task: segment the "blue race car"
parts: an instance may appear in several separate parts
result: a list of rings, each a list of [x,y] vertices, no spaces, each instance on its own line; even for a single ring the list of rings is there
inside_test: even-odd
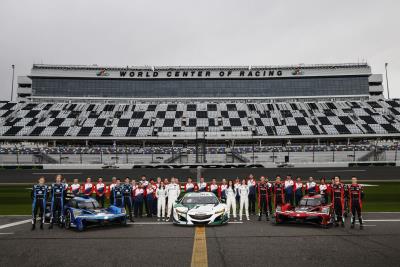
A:
[[[93,225],[99,225],[114,224],[127,225],[127,215],[125,209],[114,206],[113,205],[107,208],[99,208],[99,203],[95,199],[85,196],[80,197],[74,197],[70,199],[66,205],[64,210],[65,218],[64,224],[66,229],[74,227],[79,231],[83,231],[87,227]]]

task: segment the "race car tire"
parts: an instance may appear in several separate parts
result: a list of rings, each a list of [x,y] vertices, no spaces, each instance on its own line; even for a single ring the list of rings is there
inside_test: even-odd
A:
[[[66,214],[65,219],[64,225],[65,229],[69,229],[71,228],[71,224],[72,216],[70,210],[67,210]]]
[[[84,225],[83,221],[81,220],[76,220],[76,229],[79,231],[84,231],[85,226]]]

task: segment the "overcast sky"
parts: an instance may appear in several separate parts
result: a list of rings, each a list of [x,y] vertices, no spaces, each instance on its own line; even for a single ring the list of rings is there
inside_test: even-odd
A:
[[[16,64],[16,76],[29,74],[33,63],[62,64],[91,64],[120,66],[135,65],[267,65],[359,62],[366,61],[371,65],[374,73],[384,73],[384,63],[389,62],[389,86],[392,97],[400,97],[400,1],[396,0],[353,0],[275,1],[263,0],[257,1],[229,0],[225,1],[213,0],[190,1],[160,0],[127,1],[111,0],[0,0],[0,99],[9,99],[11,90],[11,65]]]

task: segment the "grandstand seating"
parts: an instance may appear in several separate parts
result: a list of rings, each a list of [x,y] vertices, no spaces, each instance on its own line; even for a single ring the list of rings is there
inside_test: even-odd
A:
[[[0,136],[21,136],[33,138],[40,137],[92,137],[115,138],[131,137],[142,138],[153,136],[168,138],[174,137],[181,138],[194,138],[198,133],[207,132],[208,138],[219,137],[286,136],[322,136],[354,135],[360,136],[367,134],[379,135],[400,133],[400,100],[386,100],[374,101],[363,101],[313,102],[246,103],[225,102],[221,103],[200,102],[196,103],[164,103],[160,104],[142,103],[129,104],[125,103],[118,104],[102,103],[38,103],[0,102]]]

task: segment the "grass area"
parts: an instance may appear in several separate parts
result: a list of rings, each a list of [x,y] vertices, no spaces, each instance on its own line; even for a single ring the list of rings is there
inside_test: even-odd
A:
[[[400,183],[396,182],[387,182],[383,183],[368,183],[371,185],[378,185],[365,187],[365,199],[363,205],[363,211],[400,211]],[[7,215],[30,214],[31,212],[30,186],[26,185],[0,185],[0,215]]]

